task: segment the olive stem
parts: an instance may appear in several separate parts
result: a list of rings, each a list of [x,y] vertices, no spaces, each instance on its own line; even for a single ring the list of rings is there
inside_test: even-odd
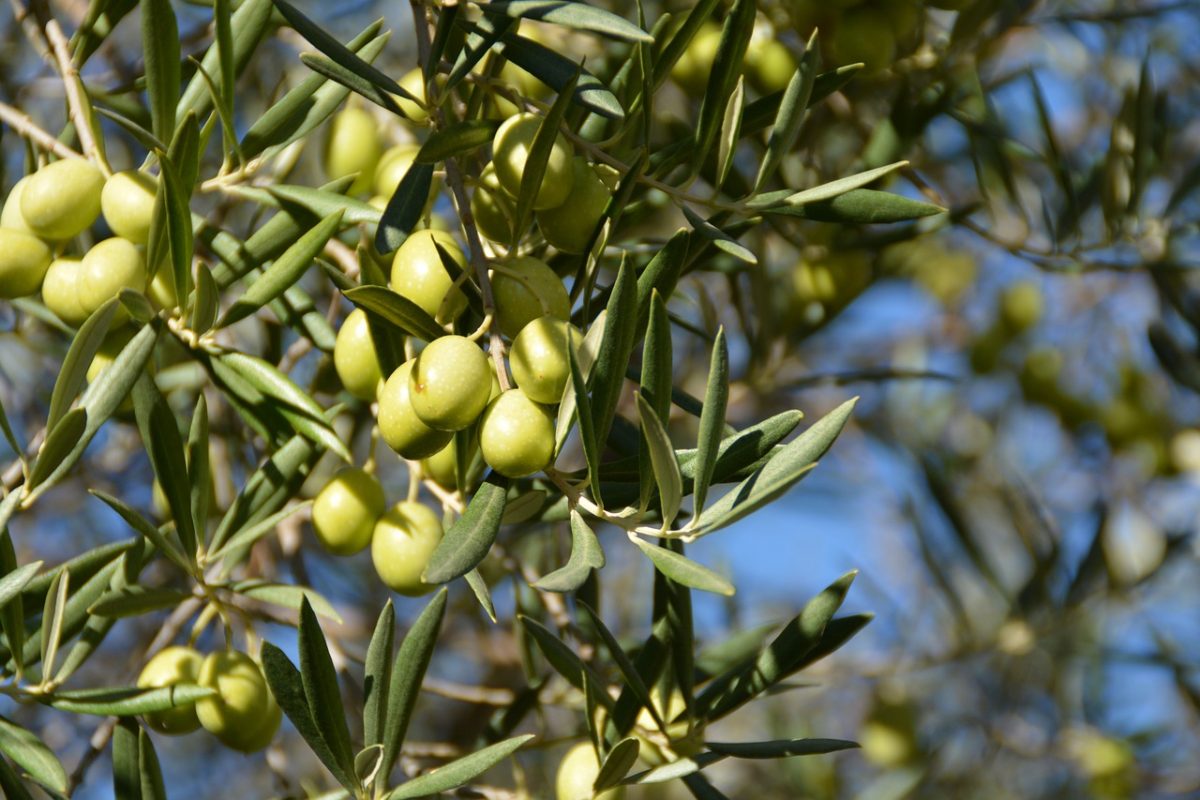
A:
[[[90,105],[85,100],[80,90],[82,85],[78,72],[70,55],[68,42],[56,20],[49,18],[44,21],[43,30],[56,60],[63,83],[69,108],[81,146],[85,153],[100,169],[106,178],[112,175],[112,170],[94,135],[94,131],[91,125]]]
[[[59,140],[37,125],[29,115],[5,103],[0,102],[0,120],[42,149],[54,153],[63,158],[83,158],[83,156]]]

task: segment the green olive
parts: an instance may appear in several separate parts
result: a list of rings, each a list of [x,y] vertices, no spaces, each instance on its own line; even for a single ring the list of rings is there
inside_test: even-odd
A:
[[[556,773],[555,794],[556,800],[623,800],[625,795],[624,787],[616,787],[596,794],[593,790],[593,786],[599,774],[600,764],[597,756],[590,742],[584,742],[574,745],[564,756]]]
[[[173,267],[170,259],[166,258],[154,273],[149,282],[146,289],[146,295],[157,308],[172,309],[179,306],[178,294],[176,290]]]
[[[390,198],[413,163],[420,146],[413,144],[404,144],[391,147],[382,154],[375,169],[373,184],[373,190],[375,194]]]
[[[715,23],[707,22],[697,32],[671,69],[670,73],[673,80],[688,93],[698,96],[705,92],[719,44],[721,33],[721,27]]]
[[[797,69],[797,64],[788,47],[776,38],[768,38],[762,41],[752,43],[745,56],[745,65],[748,77],[754,88],[764,95],[785,90]]]
[[[26,231],[32,234],[32,231],[26,223],[21,213],[20,206],[20,200],[24,187],[28,185],[31,176],[24,176],[14,184],[0,211],[0,228],[6,228]]]
[[[140,688],[158,688],[174,686],[181,683],[192,684],[198,683],[203,657],[191,647],[171,646],[160,651],[148,661],[138,677],[136,685]],[[189,703],[161,711],[145,714],[144,719],[148,727],[161,733],[176,735],[188,733],[201,727],[194,704]]]
[[[137,171],[126,171],[113,174],[106,180],[101,195],[101,206],[104,218],[115,234],[137,244],[144,244],[148,242],[155,201],[156,180],[148,174]]]
[[[454,281],[444,264],[438,245],[444,250],[461,271],[467,269],[467,260],[461,249],[449,233],[427,229],[413,232],[396,251],[393,261],[390,282],[392,289],[402,296],[414,302],[441,324],[445,324],[457,318],[467,306],[466,297],[458,287],[453,286]]]
[[[279,729],[282,719],[282,710],[273,696],[268,692],[268,708],[259,722],[250,725],[243,731],[239,731],[232,734],[225,740],[225,744],[235,750],[245,753],[252,753],[262,750],[270,745]]]
[[[543,119],[535,114],[519,114],[506,120],[497,131],[493,140],[493,162],[500,185],[513,198],[519,197],[527,160],[535,137]],[[572,168],[573,148],[559,132],[553,143],[542,181],[533,203],[534,210],[550,208],[560,205],[566,200],[572,189]]]
[[[140,292],[146,288],[147,278],[143,254],[134,244],[122,238],[114,237],[95,244],[82,258],[79,285],[79,301],[81,309],[89,315],[110,299],[117,297],[122,289],[127,288]]]
[[[350,394],[359,399],[370,402],[375,400],[383,382],[381,369],[365,311],[356,308],[347,317],[338,331],[333,354],[335,369],[343,385]]]
[[[521,477],[541,471],[550,464],[554,454],[555,442],[555,421],[547,408],[533,401],[519,389],[512,389],[503,393],[488,405],[481,422],[480,431],[480,446],[485,462],[500,474],[510,477]]]
[[[428,344],[415,360],[409,379],[409,396],[416,415],[431,428],[444,431],[457,431],[466,428],[478,419],[489,401],[486,387],[490,386],[492,378],[487,356],[477,343],[462,336],[453,335],[441,337]]]
[[[229,747],[245,752],[263,747],[273,737],[278,721],[271,729],[268,737],[262,727],[275,718],[274,701],[259,665],[245,653],[229,650],[212,653],[204,659],[199,672],[199,684],[215,690],[216,694],[198,700],[195,705],[196,714],[202,726]]]
[[[42,286],[43,303],[62,321],[77,328],[88,316],[79,303],[79,282],[81,274],[81,259],[69,257],[61,257],[51,262],[45,274]]]
[[[567,383],[571,379],[568,355],[568,331],[577,348],[581,339],[579,333],[569,323],[552,316],[543,316],[526,325],[514,340],[509,353],[509,364],[516,384],[530,399],[539,403],[553,405],[560,401]]]
[[[417,415],[412,406],[409,389],[409,379],[415,361],[408,361],[398,367],[386,381],[378,396],[378,426],[384,442],[403,458],[415,460],[432,456],[452,441],[453,433],[433,429],[424,423]]]
[[[572,191],[567,201],[558,207],[537,211],[536,216],[539,227],[547,242],[565,253],[580,254],[585,251],[594,231],[608,204],[611,194],[609,188],[593,168],[583,157],[572,159]]]
[[[32,232],[45,239],[64,239],[73,237],[89,227],[99,216],[104,177],[100,170],[89,161],[78,158],[66,158],[49,164],[33,174],[23,188],[20,197],[21,215]]]
[[[868,74],[877,72],[891,65],[895,61],[897,45],[891,22],[886,13],[873,7],[868,7],[853,13],[843,15],[828,44],[833,62],[839,65],[843,65],[861,62],[865,64],[864,72]]]
[[[397,504],[380,518],[375,527],[371,546],[373,564],[382,582],[395,592],[409,596],[419,596],[432,590],[435,586],[425,583],[420,577],[444,533],[439,517],[427,506],[415,501],[405,501]]]
[[[549,314],[565,321],[570,315],[570,300],[562,279],[544,262],[531,256],[520,256],[496,263],[491,279],[496,311],[496,320],[502,333],[509,338],[515,337],[530,321]]]
[[[317,538],[326,549],[337,555],[350,555],[361,551],[368,545],[376,522],[386,509],[386,499],[380,483],[374,476],[359,468],[343,467],[318,494],[312,505],[312,525]]]
[[[423,71],[419,68],[414,68],[405,74],[398,82],[400,86],[421,102],[420,104],[402,96],[396,96],[396,102],[410,121],[419,124],[423,124],[428,121],[429,114],[427,109],[423,104],[428,102]]]
[[[483,170],[471,199],[471,211],[478,230],[485,238],[493,242],[507,246],[514,240],[515,214],[516,210],[514,201],[500,186],[493,164],[489,163]]]
[[[1012,284],[1002,293],[1000,301],[1000,314],[1002,322],[1006,329],[1014,334],[1022,333],[1035,325],[1042,318],[1044,302],[1040,286],[1036,282],[1025,280]]]
[[[0,228],[0,298],[10,299],[31,295],[38,291],[51,262],[52,254],[47,245],[34,235],[18,229]]]
[[[332,118],[325,148],[325,171],[330,180],[352,175],[357,175],[347,193],[357,195],[365,193],[372,185],[376,167],[381,157],[382,147],[378,134],[378,123],[367,110],[350,106]]]
[[[457,485],[457,446],[455,441],[451,440],[448,444],[436,453],[422,460],[421,465],[423,474],[441,486],[451,490],[455,489]]]

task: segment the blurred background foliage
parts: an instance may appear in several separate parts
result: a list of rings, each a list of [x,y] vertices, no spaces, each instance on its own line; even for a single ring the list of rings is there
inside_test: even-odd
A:
[[[1184,0],[763,0],[747,61],[747,100],[780,91],[814,26],[827,67],[862,60],[867,68],[809,114],[798,147],[780,165],[786,186],[806,187],[906,158],[886,188],[944,206],[948,213],[895,227],[773,220],[743,237],[758,264],[719,254],[683,282],[675,310],[699,335],[677,335],[675,376],[702,395],[711,335],[722,322],[732,331],[733,379],[729,421],[737,427],[794,406],[813,419],[853,393],[863,395],[851,425],[816,475],[778,504],[692,551],[732,576],[740,591],[734,599],[696,598],[700,633],[716,638],[778,620],[847,568],[862,570],[850,609],[878,615],[862,636],[777,698],[722,721],[709,739],[813,734],[859,739],[862,750],[835,756],[716,765],[712,778],[732,797],[1162,797],[1200,794],[1200,580],[1195,537],[1200,511],[1200,263],[1200,5]],[[435,659],[407,758],[444,754],[445,742],[475,735],[524,682],[517,627],[491,625],[460,590]],[[80,470],[13,530],[22,560],[52,559],[128,534],[82,489],[121,490],[139,506],[151,507],[149,467],[132,426],[108,426]],[[290,731],[261,762],[220,750],[206,736],[163,741],[158,754],[182,797],[299,795],[318,768]],[[345,622],[330,633],[337,658],[357,660],[385,594],[365,557],[336,561],[318,550],[307,526],[294,524],[257,555],[262,572],[312,585],[336,603]],[[15,426],[29,434],[48,398],[65,341],[36,319],[0,310],[0,396]],[[60,83],[25,40],[7,5],[0,13],[0,97],[56,131],[65,124]],[[344,40],[381,15],[394,36],[377,65],[398,77],[416,64],[407,2],[297,3]],[[250,122],[307,72],[295,55],[306,46],[289,30],[265,42],[239,88],[240,113]],[[648,632],[650,569],[623,549],[610,554],[603,599],[612,629],[633,639]],[[129,23],[90,60],[84,78],[97,101],[121,110],[139,69],[138,28]],[[691,129],[711,54],[697,43],[659,95],[659,145]],[[5,706],[73,765],[88,752],[89,721]],[[529,788],[549,786],[560,744],[578,728],[574,715],[549,712],[545,737],[523,756]],[[157,630],[152,617],[116,629],[89,674],[131,677],[130,651]],[[627,238],[655,250],[684,220],[667,202],[651,198]],[[622,64],[595,39],[548,30],[552,45],[610,77]],[[289,183],[322,184],[319,136],[294,152]],[[177,5],[185,54],[207,45],[207,10]],[[750,140],[737,152],[730,183],[752,184],[763,149]],[[22,173],[24,146],[7,129],[2,140],[6,189]],[[206,194],[197,210],[246,229],[255,220]],[[193,365],[160,364],[160,386],[201,381]],[[266,352],[287,348],[283,331],[265,323],[247,328]],[[106,769],[83,772],[79,797],[109,797]],[[538,563],[557,559],[523,537],[507,542],[516,557]],[[403,491],[403,464],[382,453],[380,468],[392,495]],[[114,125],[108,153],[118,169],[137,164]],[[234,453],[217,501],[224,505],[243,473]],[[511,619],[523,588],[495,589],[501,613]],[[85,2],[53,3],[60,20],[80,20]],[[647,20],[690,6],[646,0]],[[214,441],[237,426],[214,413]],[[680,789],[631,791],[631,797],[679,796]],[[309,480],[309,495],[331,474],[329,462]],[[294,630],[267,626],[266,637],[287,642]],[[380,130],[389,143],[409,135],[393,125]],[[398,604],[405,625],[421,604]],[[675,420],[685,441],[695,419]]]

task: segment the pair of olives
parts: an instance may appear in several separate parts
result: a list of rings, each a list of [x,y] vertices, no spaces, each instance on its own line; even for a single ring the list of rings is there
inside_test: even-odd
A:
[[[338,555],[351,555],[371,546],[372,561],[382,581],[392,590],[408,596],[420,596],[434,587],[421,580],[421,575],[443,534],[441,521],[431,509],[417,501],[403,501],[387,510],[384,492],[377,478],[361,469],[347,466],[340,470],[315,498],[312,510],[312,521],[315,534],[325,548]]]
[[[234,650],[217,651],[204,656],[190,647],[172,646],[161,651],[148,661],[138,678],[137,685],[142,688],[159,688],[185,684],[194,684],[213,689],[215,693],[190,704],[144,715],[147,725],[154,730],[171,735],[186,734],[202,727],[232,749],[247,753],[263,749],[271,742],[281,723],[282,712],[269,688],[259,665],[248,654]]]

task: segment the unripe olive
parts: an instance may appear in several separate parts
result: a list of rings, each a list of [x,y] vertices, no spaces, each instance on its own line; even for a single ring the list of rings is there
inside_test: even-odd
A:
[[[380,158],[375,170],[373,182],[373,190],[375,194],[390,198],[394,193],[405,175],[414,162],[416,154],[420,149],[419,145],[413,144],[400,144],[387,149]]]
[[[380,483],[374,476],[359,468],[345,467],[340,470],[315,498],[312,508],[312,525],[317,538],[326,549],[337,555],[351,555],[364,549],[369,543],[376,522],[386,509],[386,499]]]
[[[28,185],[31,176],[24,176],[14,184],[0,211],[0,228],[6,228],[26,231],[32,234],[32,231],[26,223],[21,213],[20,206],[20,200],[24,187]]]
[[[136,685],[140,688],[159,688],[173,686],[181,683],[194,684],[198,682],[203,657],[191,647],[171,646],[160,651],[148,661],[138,677]],[[162,733],[176,735],[188,733],[201,727],[194,704],[190,703],[172,708],[144,715],[144,719],[148,727]]]
[[[114,174],[107,179],[101,194],[101,207],[105,220],[116,235],[138,244],[144,244],[148,242],[155,201],[156,180],[146,173],[131,170]]]
[[[42,285],[42,295],[44,304],[62,321],[77,328],[88,317],[79,303],[79,282],[81,275],[81,259],[64,256],[54,260],[46,271]]]
[[[539,227],[547,242],[565,253],[579,254],[585,251],[592,235],[608,204],[611,194],[609,188],[593,168],[583,157],[572,159],[572,190],[568,200],[558,207],[537,211],[536,216]]]
[[[25,231],[13,228],[0,228],[0,298],[9,299],[31,295],[38,291],[51,262],[52,254],[47,245],[34,235]]]
[[[478,230],[487,240],[508,246],[513,240],[516,210],[514,201],[500,186],[493,164],[489,163],[483,170],[471,199],[471,211]]]
[[[21,215],[32,232],[45,239],[65,239],[76,235],[89,227],[100,214],[100,197],[104,181],[102,172],[89,161],[79,158],[66,158],[49,164],[33,174],[23,188],[20,197]]]
[[[146,295],[157,308],[172,309],[179,306],[178,294],[176,288],[173,268],[169,257],[155,270],[146,289]]]
[[[871,6],[855,12],[843,15],[829,42],[832,60],[839,65],[843,65],[861,62],[865,64],[864,73],[874,73],[891,65],[896,55],[896,38],[891,21],[883,11]]]
[[[704,24],[672,67],[670,75],[679,86],[692,95],[700,95],[705,91],[719,44],[721,29],[719,25],[710,22]]]
[[[373,116],[364,109],[351,107],[345,109],[334,116],[331,122],[325,149],[325,169],[327,176],[332,180],[357,173],[348,193],[357,195],[366,192],[372,185],[376,166],[381,158],[382,146],[377,132],[378,126]]]
[[[378,426],[385,443],[405,459],[415,460],[431,456],[452,441],[453,433],[431,428],[418,417],[411,403],[409,387],[410,375],[415,361],[408,361],[397,368],[387,380],[378,396]]]
[[[768,38],[761,41],[753,42],[747,51],[745,57],[745,68],[751,84],[762,94],[768,94],[786,89],[797,68],[797,63],[786,45],[774,38]]]
[[[543,119],[535,114],[518,114],[506,120],[497,131],[493,141],[493,163],[501,187],[514,198],[519,197],[527,162],[534,139]],[[534,209],[551,208],[560,205],[566,200],[572,189],[572,173],[571,164],[573,149],[561,133],[557,133],[547,162],[542,181],[533,203]]]
[[[480,431],[480,446],[485,462],[500,474],[510,477],[521,477],[541,471],[551,463],[555,445],[555,421],[547,408],[533,401],[519,389],[512,389],[503,393],[488,405],[481,422]]]
[[[509,353],[509,364],[516,384],[530,399],[543,404],[557,404],[561,399],[566,385],[571,379],[568,352],[568,333],[578,347],[580,335],[569,323],[552,316],[543,316],[527,324],[514,340]]]
[[[231,748],[245,752],[264,747],[274,735],[279,722],[274,709],[275,703],[258,664],[245,653],[228,650],[212,653],[204,659],[199,676],[199,684],[215,690],[215,694],[197,701],[195,705],[196,714],[202,726]],[[269,731],[263,729],[264,725],[273,721]]]
[[[376,524],[372,540],[372,560],[380,578],[392,591],[409,596],[419,596],[432,590],[434,586],[424,582],[420,577],[443,535],[442,524],[437,514],[425,505],[414,501],[405,501],[397,504],[380,518]]]
[[[549,314],[565,321],[570,315],[570,300],[562,279],[544,262],[531,256],[520,256],[498,263],[493,271],[491,280],[496,310],[496,321],[502,333],[510,338],[515,337],[530,321]]]
[[[429,115],[427,109],[422,104],[427,103],[427,97],[423,72],[420,68],[414,68],[398,80],[399,85],[423,103],[419,104],[402,96],[396,96],[397,103],[406,116],[414,123],[423,124],[428,120]]]
[[[1000,304],[1001,319],[1006,328],[1013,333],[1023,333],[1039,321],[1043,312],[1043,299],[1040,286],[1032,281],[1019,281],[1006,288],[1001,297]]]
[[[624,787],[615,787],[596,794],[593,790],[594,783],[599,774],[600,766],[598,758],[590,742],[582,742],[572,747],[561,760],[556,777],[556,800],[623,800],[625,795]]]
[[[457,487],[457,446],[455,441],[451,440],[448,444],[436,453],[421,461],[422,472],[425,476],[445,488],[453,490]]]
[[[334,350],[334,365],[340,380],[348,392],[355,397],[367,401],[375,400],[383,382],[381,370],[365,311],[356,308],[346,318],[337,334]]]
[[[412,233],[397,250],[393,260],[390,284],[396,292],[415,303],[443,325],[457,318],[466,307],[466,297],[459,288],[453,286],[454,281],[444,264],[437,246],[440,244],[461,271],[467,268],[466,256],[450,234],[435,230],[420,230]]]
[[[893,31],[897,40],[904,41],[909,39],[916,29],[920,20],[921,8],[918,0],[891,0],[884,8],[891,22]]]
[[[430,343],[416,358],[409,379],[409,395],[414,411],[425,424],[437,430],[458,431],[470,426],[480,415],[488,403],[488,390],[492,379],[487,356],[477,344],[464,336],[443,336]]]
[[[142,253],[132,242],[115,236],[95,244],[82,258],[79,285],[79,301],[81,309],[89,315],[110,299],[117,297],[122,289],[129,288],[140,292],[145,289],[147,281],[146,267]]]

